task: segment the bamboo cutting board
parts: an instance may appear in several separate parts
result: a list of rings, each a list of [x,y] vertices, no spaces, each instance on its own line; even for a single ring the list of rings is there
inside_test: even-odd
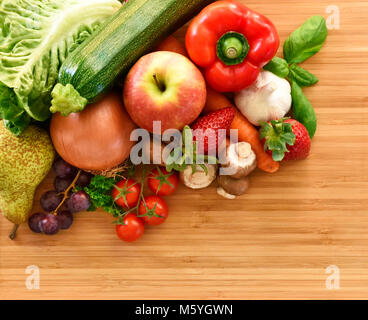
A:
[[[252,176],[252,185],[248,194],[234,201],[225,200],[216,195],[214,187],[201,191],[193,191],[181,186],[177,193],[167,199],[171,211],[168,221],[159,227],[149,228],[138,242],[131,244],[124,243],[116,237],[112,217],[103,212],[77,214],[72,228],[55,236],[47,236],[31,233],[26,225],[21,226],[16,241],[9,241],[8,234],[12,224],[0,217],[0,298],[7,299],[73,298],[130,299],[241,299],[368,298],[368,98],[367,94],[368,76],[368,1],[315,0],[311,1],[287,0],[242,1],[251,8],[268,16],[275,24],[282,40],[311,15],[320,14],[327,18],[332,4],[340,11],[340,29],[329,30],[328,40],[321,52],[303,65],[320,79],[319,84],[304,91],[315,107],[318,119],[318,131],[313,141],[311,155],[306,161],[285,163],[277,173],[272,175],[257,171]],[[40,271],[40,290],[26,289],[26,267],[36,265]],[[339,289],[327,289],[328,276],[336,276],[340,274]],[[43,191],[52,189],[50,176],[37,191],[37,200]],[[176,33],[182,39],[185,32],[183,28]],[[40,209],[36,201],[35,211]]]

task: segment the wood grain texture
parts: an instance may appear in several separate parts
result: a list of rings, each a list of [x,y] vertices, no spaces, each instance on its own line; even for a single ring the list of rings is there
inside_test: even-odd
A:
[[[268,16],[276,25],[282,40],[308,17],[314,14],[328,15],[326,8],[330,5],[337,5],[341,15],[341,26],[339,30],[330,30],[327,42],[320,53],[303,64],[320,79],[319,85],[304,90],[316,109],[319,127],[313,142],[311,155],[306,161],[285,163],[276,174],[268,174],[258,171],[252,175],[252,185],[248,194],[234,201],[225,200],[216,195],[215,188],[194,192],[183,187],[174,195],[167,199],[171,212],[166,224],[153,228],[148,228],[141,240],[133,244],[123,243],[116,237],[111,217],[104,212],[82,213],[75,216],[75,222],[71,229],[51,237],[31,233],[26,225],[21,226],[16,241],[10,241],[7,236],[12,224],[0,217],[0,298],[7,299],[71,298],[132,299],[225,299],[275,299],[368,298],[368,98],[367,94],[368,76],[368,1],[315,0],[309,1],[287,0],[244,1],[250,7]],[[41,273],[41,290],[27,290],[25,286],[25,267],[37,264]],[[324,269],[330,265],[339,266],[341,278],[340,290],[327,290],[325,283],[327,276]],[[37,200],[42,191],[51,188],[53,178],[49,177],[37,192]],[[183,28],[176,34],[182,39],[185,32]]]

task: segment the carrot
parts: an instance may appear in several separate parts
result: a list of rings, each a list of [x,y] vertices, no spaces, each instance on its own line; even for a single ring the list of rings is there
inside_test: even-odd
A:
[[[257,164],[260,169],[269,173],[273,173],[277,171],[279,167],[279,163],[273,160],[271,155],[267,154],[264,150],[263,146],[259,138],[259,133],[257,129],[237,110],[236,114],[232,123],[230,129],[238,129],[238,140],[243,141],[250,143],[257,157]],[[226,107],[235,106],[222,94],[217,92],[210,88],[207,88],[207,100],[203,112],[207,113],[221,109]]]
[[[174,36],[170,36],[164,40],[159,44],[155,50],[156,51],[169,51],[178,53],[188,57],[188,55],[186,49],[182,43],[177,40]]]

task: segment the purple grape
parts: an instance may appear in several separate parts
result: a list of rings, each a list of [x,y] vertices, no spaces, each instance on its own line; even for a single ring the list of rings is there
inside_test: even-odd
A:
[[[56,192],[61,193],[59,192],[64,192],[71,184],[73,180],[73,178],[64,178],[56,177],[54,181],[54,185]]]
[[[70,211],[72,213],[77,213],[72,209],[74,209],[72,203],[71,197],[70,197],[68,198],[67,198],[65,202],[64,203],[64,204],[68,211]]]
[[[40,221],[45,218],[45,214],[43,213],[36,213],[29,217],[28,222],[29,227],[33,232],[37,233],[41,233],[42,231],[40,228]]]
[[[58,213],[57,217],[59,220],[60,225],[60,229],[67,229],[72,225],[73,221],[73,216],[71,212],[66,210],[65,210]]]
[[[83,172],[85,171],[81,172],[79,177],[76,183],[76,185],[80,186],[81,187],[86,187],[90,184],[91,178],[92,180],[93,175],[87,172]]]
[[[91,205],[91,201],[89,195],[84,191],[79,191],[77,192],[72,194],[70,198],[67,201],[67,207],[70,212],[74,213],[83,211],[87,210],[90,206]]]
[[[41,206],[46,212],[50,212],[56,209],[62,200],[63,198],[63,196],[58,194],[56,191],[47,191],[41,196],[40,201]]]
[[[77,169],[65,161],[61,158],[58,158],[54,163],[54,165],[53,166],[57,176],[61,178],[73,177],[76,173]]]
[[[41,230],[44,234],[51,235],[55,234],[59,231],[60,227],[59,219],[53,214],[46,214],[44,218],[40,220],[39,225],[39,226]]]

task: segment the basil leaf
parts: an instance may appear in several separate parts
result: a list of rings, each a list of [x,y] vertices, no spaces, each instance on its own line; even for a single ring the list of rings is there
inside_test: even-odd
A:
[[[288,64],[286,60],[278,57],[274,57],[268,64],[263,67],[263,69],[269,71],[282,78],[286,78],[288,76],[289,72],[289,68]]]
[[[284,57],[288,63],[299,63],[304,61],[318,52],[321,48],[326,39],[328,31],[326,25],[325,19],[321,16],[316,15],[310,18],[301,26],[297,29],[288,37],[284,43],[283,49]]]
[[[304,94],[300,86],[293,80],[291,88],[291,92],[293,104],[293,108],[294,118],[303,124],[306,128],[311,139],[314,135],[316,130],[317,125],[317,121],[315,112],[311,104]]]
[[[289,77],[291,81],[295,81],[299,86],[304,87],[313,85],[318,82],[318,78],[303,68],[297,65],[294,64],[290,66],[290,73]]]

